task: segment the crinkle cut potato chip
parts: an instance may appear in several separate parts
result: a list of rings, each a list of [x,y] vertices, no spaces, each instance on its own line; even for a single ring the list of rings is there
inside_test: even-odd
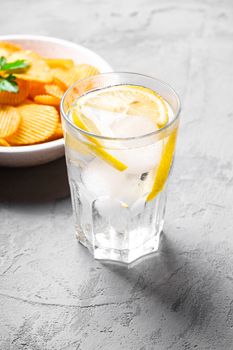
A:
[[[5,146],[9,147],[10,145],[5,139],[1,138],[0,139],[0,146]]]
[[[22,50],[21,46],[14,44],[10,42],[2,41],[0,41],[0,48],[2,48],[10,52],[20,51]]]
[[[60,98],[58,98],[53,96],[47,95],[37,95],[39,96],[35,96],[34,100],[36,103],[44,105],[59,106],[60,102]]]
[[[17,60],[25,60],[28,64],[29,62],[30,66],[27,70],[27,71],[23,73],[20,73],[14,74],[18,77],[24,80],[32,81],[36,81],[45,83],[49,83],[52,82],[53,78],[51,73],[51,69],[43,58],[37,54],[29,50],[24,50],[13,53],[8,60],[9,62],[13,62]]]
[[[78,75],[79,73],[79,80],[92,76],[96,75],[100,73],[99,71],[96,67],[86,64],[78,64],[80,65],[76,65],[75,68]]]
[[[50,95],[61,99],[65,91],[65,90],[60,88],[58,85],[52,84],[46,84],[44,87],[46,93]]]
[[[3,41],[0,41],[0,57],[2,57],[2,56],[7,58],[8,57],[14,52],[16,51],[20,51],[21,49],[21,47],[12,43]]]
[[[19,79],[17,79],[17,82],[19,89],[18,93],[14,93],[5,91],[1,91],[0,94],[0,105],[3,104],[8,105],[15,106],[19,104],[25,100],[28,97],[29,93],[29,82]]]
[[[33,104],[27,104],[29,105],[24,105],[17,108],[22,119],[16,134],[10,137],[6,138],[8,142],[12,145],[26,145],[33,144],[46,141],[55,133],[57,126],[59,118],[58,112],[55,107]]]
[[[47,64],[48,64],[50,68],[61,68],[68,69],[73,67],[74,65],[74,63],[72,59],[55,58],[46,58],[45,60]]]
[[[65,90],[77,81],[94,75],[99,74],[99,70],[96,68],[90,65],[85,64],[81,64],[75,66],[68,70],[67,70],[60,68],[53,69],[53,75],[55,83]]]
[[[73,70],[71,73],[71,70],[67,70],[60,68],[56,68],[52,70],[53,77],[55,84],[59,86],[61,89],[65,90],[73,83],[73,79],[77,80],[75,76]]]
[[[63,132],[61,122],[59,122],[56,129],[54,134],[51,136],[49,140],[51,141],[54,140],[58,139],[62,137],[63,137]]]
[[[11,106],[0,106],[0,138],[5,138],[15,134],[20,125],[21,117],[16,108]]]

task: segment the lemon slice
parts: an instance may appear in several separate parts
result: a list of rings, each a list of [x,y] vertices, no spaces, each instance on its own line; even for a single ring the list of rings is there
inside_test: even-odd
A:
[[[175,128],[172,133],[168,136],[168,139],[163,147],[163,149],[160,162],[158,166],[154,180],[154,181],[151,192],[147,195],[146,201],[150,201],[154,199],[158,193],[162,191],[170,171],[172,163],[175,146],[177,134],[177,128]]]
[[[149,118],[153,121],[157,128],[161,128],[167,124],[169,118],[167,105],[163,98],[153,91],[145,87],[134,85],[117,85],[115,86],[101,89],[87,94],[79,98],[72,110],[72,115],[74,123],[82,130],[99,135],[104,135],[101,129],[101,125],[96,125],[93,117],[87,113],[87,106],[90,109],[104,113],[105,112],[111,112],[113,115],[132,116],[132,124],[134,116]],[[93,136],[87,135],[83,136],[91,143],[86,143],[86,144],[92,152],[119,171],[123,171],[128,167],[126,165],[110,153],[106,151],[103,142]],[[112,136],[110,135],[105,135],[103,136]]]
[[[120,113],[124,113],[125,115],[140,116],[151,118],[154,123],[160,128],[166,125],[169,119],[168,114],[168,109],[166,104],[162,97],[158,94],[150,89],[141,86],[133,85],[119,85],[103,89],[89,95],[88,94],[80,99],[80,105],[111,112]]]

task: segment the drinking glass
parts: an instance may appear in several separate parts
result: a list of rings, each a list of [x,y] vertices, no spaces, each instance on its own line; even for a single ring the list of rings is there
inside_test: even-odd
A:
[[[179,98],[173,89],[167,84],[151,77],[133,73],[114,73],[102,74],[90,77],[76,83],[68,89],[61,101],[61,112],[65,143],[65,151],[75,224],[75,230],[79,242],[86,246],[96,259],[119,262],[128,264],[141,257],[157,251],[159,246],[160,236],[163,228],[167,194],[167,184],[173,163],[174,152],[179,121],[180,107]],[[150,89],[163,97],[169,107],[171,112],[168,123],[163,127],[152,132],[138,136],[114,137],[107,135],[102,136],[82,129],[76,125],[72,119],[72,108],[79,98],[94,91],[125,84],[135,86],[139,86]],[[106,161],[106,155],[112,154],[117,155],[117,159],[122,160],[127,164],[127,170],[119,171]],[[133,115],[130,128],[134,129],[134,120]]]

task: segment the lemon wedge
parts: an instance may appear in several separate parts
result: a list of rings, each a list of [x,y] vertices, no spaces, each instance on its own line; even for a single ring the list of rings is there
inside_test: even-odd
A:
[[[175,146],[177,134],[177,129],[176,127],[168,137],[168,139],[163,147],[160,163],[159,163],[155,176],[153,185],[151,191],[148,195],[146,199],[147,202],[152,200],[156,197],[158,193],[162,191],[165,184],[171,168]]]
[[[127,166],[122,162],[105,150],[102,145],[101,142],[94,137],[87,135],[85,135],[86,139],[90,141],[90,143],[87,143],[88,148],[92,150],[94,154],[95,154],[119,171],[123,171],[127,169]],[[88,132],[90,131],[85,123],[81,118],[76,109],[74,109],[72,115],[74,123],[81,129]]]

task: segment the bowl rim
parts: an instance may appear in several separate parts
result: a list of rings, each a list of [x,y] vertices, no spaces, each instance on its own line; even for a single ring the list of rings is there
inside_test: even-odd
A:
[[[68,40],[58,38],[44,35],[22,34],[8,34],[6,35],[0,35],[0,41],[11,41],[9,40],[16,41],[31,40],[44,42],[51,43],[55,43],[60,44],[64,46],[77,49],[88,55],[95,57],[102,62],[103,66],[105,66],[107,71],[112,72],[113,68],[109,65],[105,59],[98,55],[98,54],[82,45],[73,42]],[[17,153],[34,152],[41,151],[49,149],[53,149],[64,145],[64,137],[56,140],[44,142],[39,144],[28,145],[22,146],[14,146],[8,147],[4,146],[0,146],[0,153],[7,153],[12,154]]]

